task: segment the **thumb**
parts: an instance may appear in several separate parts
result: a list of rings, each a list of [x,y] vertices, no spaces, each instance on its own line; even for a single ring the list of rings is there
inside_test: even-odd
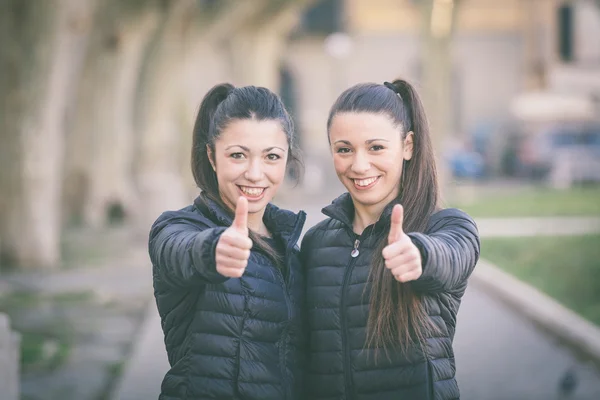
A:
[[[237,201],[235,212],[235,216],[232,225],[238,232],[248,235],[248,229],[247,225],[248,215],[248,202],[246,198],[242,196],[240,196]]]
[[[393,207],[391,218],[391,222],[390,229],[388,237],[388,245],[398,240],[404,234],[402,226],[403,224],[403,205],[398,204]]]

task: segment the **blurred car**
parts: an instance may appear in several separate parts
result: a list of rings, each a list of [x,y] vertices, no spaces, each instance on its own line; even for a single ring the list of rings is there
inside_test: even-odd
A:
[[[592,182],[600,182],[600,123],[579,123],[571,122],[554,126],[529,138],[521,149],[522,164],[535,171],[543,178],[548,179],[553,186],[560,187],[570,187],[573,183]]]

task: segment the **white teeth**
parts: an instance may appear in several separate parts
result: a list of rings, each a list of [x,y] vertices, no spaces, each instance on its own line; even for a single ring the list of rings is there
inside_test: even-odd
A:
[[[359,186],[364,187],[369,185],[376,181],[377,179],[377,177],[373,177],[373,178],[364,179],[360,180],[356,179],[354,181],[358,187]]]
[[[258,196],[262,194],[264,190],[264,188],[254,188],[244,187],[240,187],[243,192],[251,196]]]

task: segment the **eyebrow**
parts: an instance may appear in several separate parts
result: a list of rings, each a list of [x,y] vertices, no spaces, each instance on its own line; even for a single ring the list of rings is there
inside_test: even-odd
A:
[[[381,138],[373,138],[375,139],[370,139],[365,141],[366,144],[370,144],[376,141],[382,141],[389,142],[389,140]],[[349,141],[345,140],[337,140],[334,144],[340,143],[348,145],[352,145],[351,144]]]
[[[250,149],[247,147],[240,145],[230,145],[232,146],[228,146],[225,150],[228,150],[234,147],[238,147],[247,152],[250,152]],[[273,150],[274,149],[278,149],[282,151],[283,152],[285,152],[286,151],[282,148],[277,146],[272,146],[262,151],[265,152],[269,152]]]
[[[269,152],[275,149],[278,149],[282,151],[282,152],[286,152],[285,151],[283,148],[276,146],[272,146],[274,147],[270,147],[264,150],[263,152]]]

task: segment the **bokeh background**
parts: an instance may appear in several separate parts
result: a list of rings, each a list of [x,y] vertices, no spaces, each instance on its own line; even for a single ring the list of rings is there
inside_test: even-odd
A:
[[[308,211],[307,228],[323,218],[319,210],[343,191],[333,171],[325,127],[329,108],[344,89],[356,83],[390,81],[401,76],[415,84],[423,98],[432,129],[446,206],[460,207],[475,217],[482,235],[482,260],[473,276],[459,316],[456,344],[458,376],[464,399],[600,399],[600,45],[600,0],[0,0],[0,398],[8,400],[132,400],[157,398],[166,365],[160,325],[152,295],[151,270],[145,247],[150,223],[164,210],[182,208],[198,194],[189,169],[192,125],[201,100],[208,89],[219,82],[265,86],[279,93],[294,117],[307,171],[301,184],[286,183],[275,200],[281,206]]]

